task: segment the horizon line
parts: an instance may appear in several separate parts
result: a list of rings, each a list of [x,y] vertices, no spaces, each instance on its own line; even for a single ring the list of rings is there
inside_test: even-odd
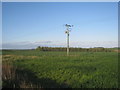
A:
[[[11,48],[7,48],[1,49],[0,50],[34,50],[38,47],[34,48],[22,48],[24,49],[20,48],[13,48],[15,49]],[[82,48],[86,49],[93,48],[120,48],[120,47],[69,47],[72,48]],[[57,47],[45,46],[40,46],[42,47],[55,48],[68,48],[66,47]]]

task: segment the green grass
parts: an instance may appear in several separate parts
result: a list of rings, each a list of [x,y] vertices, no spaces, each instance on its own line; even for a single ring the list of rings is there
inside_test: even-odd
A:
[[[14,61],[14,65],[18,67],[19,68],[23,68],[21,69],[26,71],[22,73],[26,73],[28,71],[32,74],[30,75],[29,73],[29,77],[30,81],[32,81],[31,78],[35,79],[34,80],[33,81],[37,83],[38,81],[44,88],[47,87],[60,87],[79,88],[117,88],[118,86],[118,56],[117,52],[70,52],[70,56],[66,56],[66,52],[46,52],[31,50],[8,50],[9,51],[4,51],[2,52],[3,56],[6,55],[10,55],[12,56],[7,56],[3,58],[3,62],[5,62],[5,60],[12,61]],[[35,78],[36,79],[32,78],[35,77]]]

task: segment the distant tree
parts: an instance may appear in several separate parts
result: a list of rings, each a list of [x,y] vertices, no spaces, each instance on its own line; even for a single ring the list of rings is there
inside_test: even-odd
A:
[[[42,51],[42,49],[39,45],[36,49],[37,50]]]
[[[82,48],[70,47],[70,52],[112,52],[114,50],[112,49],[100,47],[88,48]],[[43,47],[39,46],[35,49],[41,51],[66,51],[67,50],[66,47]]]

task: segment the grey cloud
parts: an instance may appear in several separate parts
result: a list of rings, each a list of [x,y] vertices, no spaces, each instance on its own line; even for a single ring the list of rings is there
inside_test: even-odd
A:
[[[24,41],[26,42],[21,42],[7,43],[3,43],[2,46],[3,49],[31,49],[35,48],[39,46],[43,46],[56,47],[66,47],[66,42],[64,41],[65,42],[59,41],[42,41],[34,42]],[[71,40],[70,45],[70,47],[81,47],[85,48],[94,47],[109,47],[107,48],[112,47],[118,47],[118,42],[116,41],[93,41],[95,42],[91,41],[80,41],[72,42]]]
[[[44,43],[52,43],[52,41],[39,41],[34,43],[37,43],[35,44]]]
[[[107,47],[105,48],[109,47],[107,48],[113,47],[117,47],[118,46],[118,42],[116,41],[84,41],[80,42],[73,42],[72,41],[71,46],[83,47],[87,48],[86,47],[88,48],[89,47]]]

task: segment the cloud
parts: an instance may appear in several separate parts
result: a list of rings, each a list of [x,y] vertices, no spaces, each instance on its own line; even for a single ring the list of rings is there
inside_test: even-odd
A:
[[[39,41],[35,42],[36,44],[45,43],[52,43],[52,41]]]
[[[83,47],[87,48],[92,47],[104,47],[109,48],[114,47],[118,47],[118,42],[116,41],[84,41],[80,42],[73,42],[72,41],[71,46],[79,47]]]
[[[58,41],[39,41],[33,42],[25,41],[23,42],[18,42],[4,43],[2,44],[2,48],[5,49],[33,49],[39,46],[43,46],[54,47],[66,47],[66,42]],[[91,41],[76,41],[74,42],[70,42],[70,47],[80,47],[84,48],[95,47],[104,47],[109,48],[114,47],[118,47],[118,42],[116,41],[93,41],[95,42]]]
[[[52,46],[53,44],[52,43],[54,42],[50,41],[41,41],[33,42],[25,41],[23,42],[18,42],[4,43],[2,44],[2,48],[5,49],[32,49],[33,47],[33,49],[39,46]]]

